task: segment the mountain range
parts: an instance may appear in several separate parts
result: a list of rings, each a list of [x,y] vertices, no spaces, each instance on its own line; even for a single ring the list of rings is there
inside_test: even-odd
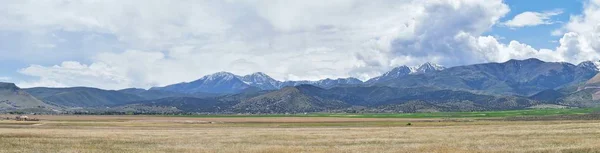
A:
[[[434,64],[429,62],[417,67],[401,66],[395,68],[388,72],[387,72],[380,76],[370,79],[365,83],[370,84],[374,84],[382,82],[389,81],[401,78],[405,76],[419,74],[425,74],[432,73],[446,69],[446,68],[440,65]]]
[[[360,79],[352,78],[327,79],[316,81],[278,81],[263,73],[259,72],[243,76],[239,76],[228,72],[220,72],[205,76],[197,80],[190,82],[186,82],[170,85],[163,87],[154,87],[149,90],[152,90],[185,93],[191,94],[196,93],[206,93],[221,94],[219,93],[230,94],[239,93],[248,90],[270,90],[274,90],[281,89],[285,87],[304,85],[312,85],[324,88],[330,88],[338,86],[353,85],[360,85],[363,83]]]
[[[432,73],[409,75],[388,80],[377,81],[372,83],[373,85],[397,87],[399,88],[421,86],[433,86],[442,88],[466,90],[493,94],[512,95],[529,96],[547,89],[558,89],[576,85],[586,81],[598,73],[598,67],[588,65],[587,62],[577,65],[561,62],[546,62],[536,59],[527,59],[525,60],[512,60],[502,63],[488,63],[453,67]]]
[[[359,86],[364,85],[364,82],[356,78],[347,78],[329,79],[331,78],[315,81],[308,81],[304,80],[298,81],[282,81],[276,80],[266,74],[259,72],[243,76],[236,75],[228,72],[219,72],[205,76],[197,80],[190,82],[186,82],[170,85],[163,87],[154,87],[149,90],[154,90],[185,93],[228,93],[226,94],[238,93],[253,88],[257,88],[261,90],[274,90],[281,89],[286,87],[302,85],[312,85],[323,88],[330,88],[340,86]],[[382,76],[371,79],[366,83],[376,83],[400,78],[407,75],[426,74],[443,70],[446,68],[437,64],[427,63],[423,64],[423,65],[415,67],[402,66],[394,68],[393,70],[382,75]]]
[[[546,62],[536,59],[526,59],[524,60],[511,60],[500,63],[488,63],[451,67],[447,68],[433,63],[426,63],[417,67],[400,66],[364,82],[355,78],[326,79],[315,81],[280,81],[260,72],[242,76],[227,72],[220,72],[205,76],[197,80],[160,87],[154,87],[148,90],[134,88],[118,90],[106,90],[88,87],[58,88],[41,87],[21,89],[10,83],[0,83],[0,111],[20,111],[65,113],[75,111],[94,112],[181,113],[293,113],[316,112],[421,112],[444,111],[468,111],[524,109],[542,106],[579,107],[596,107],[600,102],[600,76],[597,76],[600,62],[587,61],[576,65],[563,62]]]

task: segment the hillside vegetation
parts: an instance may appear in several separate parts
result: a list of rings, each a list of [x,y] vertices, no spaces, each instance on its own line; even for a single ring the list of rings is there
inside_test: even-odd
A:
[[[523,60],[511,60],[501,63],[486,63],[452,67],[448,68],[431,63],[427,63],[416,67],[400,66],[364,82],[354,78],[325,79],[314,81],[280,81],[260,72],[241,76],[226,72],[220,72],[202,77],[197,80],[159,87],[155,87],[148,90],[132,88],[119,90],[106,90],[89,87],[55,88],[40,87],[21,90],[15,86],[3,93],[4,97],[3,107],[7,110],[20,110],[50,108],[67,113],[118,114],[125,113],[148,114],[191,114],[195,113],[206,114],[216,113],[221,114],[297,114],[321,112],[332,113],[376,113],[461,112],[510,110],[540,108],[566,108],[577,107],[584,108],[600,106],[600,93],[598,69],[593,63],[585,62],[577,65],[561,62],[546,62],[536,59],[527,59]]]

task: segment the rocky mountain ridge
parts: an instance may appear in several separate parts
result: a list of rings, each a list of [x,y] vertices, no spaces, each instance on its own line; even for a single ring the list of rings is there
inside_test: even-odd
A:
[[[58,88],[47,88],[43,87],[22,89],[11,83],[0,83],[0,111],[61,112],[81,111],[86,112],[125,112],[150,113],[269,113],[338,112],[406,112],[437,111],[476,111],[522,109],[533,108],[538,105],[557,105],[567,107],[593,107],[600,106],[600,89],[595,87],[600,84],[597,65],[593,62],[583,62],[577,65],[561,62],[546,62],[536,59],[527,59],[523,60],[511,60],[500,63],[486,63],[445,68],[431,63],[426,63],[418,67],[401,66],[368,81],[364,82],[355,78],[327,79],[316,81],[278,81],[263,73],[259,72],[242,76],[226,72],[220,72],[202,77],[198,80],[150,89],[140,89],[106,90],[88,87]]]

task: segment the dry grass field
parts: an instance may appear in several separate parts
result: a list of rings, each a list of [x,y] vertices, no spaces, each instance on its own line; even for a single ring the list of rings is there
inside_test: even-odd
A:
[[[505,121],[465,119],[390,119],[307,117],[203,118],[136,116],[34,116],[43,120],[38,122],[0,121],[0,152],[176,152],[255,152],[259,153],[282,152],[431,152],[447,153],[452,152],[600,152],[600,121],[593,120],[581,121],[574,120],[566,121]],[[405,125],[410,122],[411,126]]]

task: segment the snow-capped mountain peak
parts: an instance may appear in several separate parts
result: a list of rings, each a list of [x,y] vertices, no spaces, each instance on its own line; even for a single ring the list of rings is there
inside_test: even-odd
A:
[[[259,77],[270,77],[268,75],[262,72],[257,72],[253,73],[245,76]]]
[[[423,74],[438,71],[444,70],[445,68],[446,67],[440,65],[428,62],[421,65],[417,66],[410,67],[405,65],[393,68],[392,70],[385,73],[380,76],[371,79],[367,81],[368,85],[370,83],[395,79],[408,75],[419,74]]]
[[[323,80],[320,80],[313,83],[320,84],[359,84],[363,82],[361,80],[351,77],[347,78],[343,78],[333,79],[327,78]]]
[[[427,73],[431,72],[440,71],[445,69],[446,68],[440,65],[428,62],[416,67],[414,67],[414,69],[413,73]]]
[[[417,74],[428,73],[436,71],[440,71],[445,69],[446,68],[440,65],[428,62],[421,65],[412,67],[405,66],[405,65],[397,67],[388,72],[385,73],[381,76],[390,77],[397,77],[404,76],[410,74]]]
[[[600,71],[600,60],[596,61],[588,61],[580,62],[582,63],[578,64],[578,67],[581,67],[591,69],[596,71]]]
[[[417,70],[413,67],[409,67],[404,65],[402,66],[396,67],[392,69],[392,70],[385,73],[380,76],[373,78],[368,80],[367,83],[372,83],[382,81],[389,80],[397,78],[411,74],[415,72]]]
[[[237,76],[231,73],[227,72],[218,72],[213,74],[207,75],[197,80],[191,82],[187,82],[170,85],[163,87],[152,88],[155,90],[159,90],[175,92],[190,93],[236,93],[241,91],[250,87],[250,86],[241,81]]]
[[[283,82],[280,84],[280,88],[291,86],[307,85],[311,85],[316,86],[322,88],[331,88],[339,86],[348,86],[357,85],[363,83],[361,80],[354,78],[351,77],[347,78],[340,78],[334,79],[328,78],[316,81],[309,81],[305,80],[301,81],[287,81]]]
[[[250,85],[255,86],[262,89],[267,90],[277,89],[281,82],[274,79],[269,76],[268,75],[261,72],[257,72],[255,73],[243,76],[239,76],[238,78],[243,81],[247,84]]]
[[[382,77],[398,77],[407,75],[414,72],[415,70],[415,68],[414,67],[410,67],[403,65],[405,66],[400,66],[395,68],[390,71],[383,74]]]
[[[235,78],[236,78],[235,74],[234,74],[227,72],[218,72],[216,73],[202,77],[200,80],[231,80]]]

